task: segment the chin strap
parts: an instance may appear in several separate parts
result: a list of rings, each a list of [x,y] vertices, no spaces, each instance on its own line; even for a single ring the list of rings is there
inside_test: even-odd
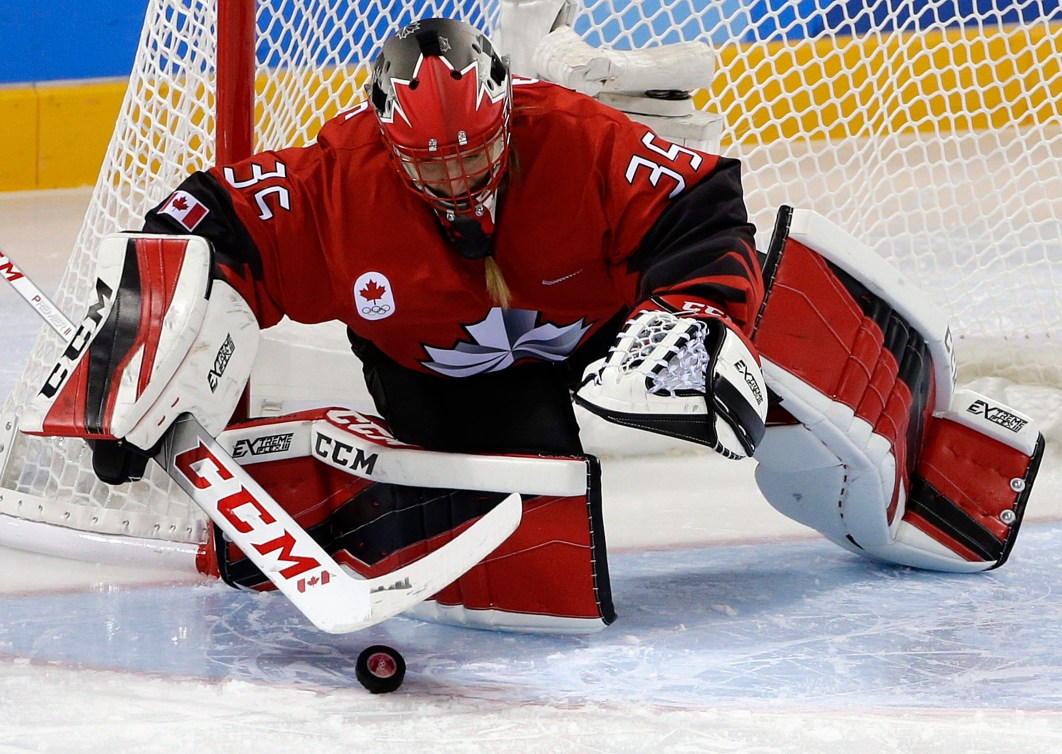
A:
[[[485,231],[480,222],[473,218],[465,215],[456,215],[453,220],[443,220],[443,226],[448,237],[460,255],[469,259],[481,259],[491,255],[493,248],[493,236]]]
[[[497,203],[497,193],[493,192],[475,207],[475,214],[460,213],[452,209],[436,209],[436,213],[447,236],[461,256],[470,259],[481,259],[493,254],[493,239],[495,228],[495,214]]]

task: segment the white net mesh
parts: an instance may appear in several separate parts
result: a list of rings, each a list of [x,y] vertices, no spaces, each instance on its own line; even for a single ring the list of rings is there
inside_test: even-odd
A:
[[[940,0],[918,3],[889,0],[770,0],[708,3],[703,0],[587,0],[573,26],[591,44],[627,48],[691,40],[711,41],[720,53],[713,91],[697,93],[695,102],[724,116],[723,150],[744,160],[747,203],[765,249],[776,208],[782,204],[813,208],[858,237],[920,283],[953,317],[962,380],[990,375],[1039,388],[1032,405],[1016,405],[1042,421],[1057,422],[1053,385],[1062,384],[1062,357],[1054,334],[1062,323],[1057,270],[1062,259],[1062,49],[1062,12],[1057,3],[1004,1],[991,4]],[[140,216],[188,173],[213,163],[216,20],[213,1],[151,0],[126,99],[81,233],[56,299],[67,314],[78,317],[91,272],[92,251],[103,233],[138,226]],[[263,0],[258,6],[256,148],[308,143],[326,119],[358,100],[366,66],[382,39],[398,25],[426,15],[454,15],[492,32],[500,19],[499,0],[452,2],[411,1]],[[0,495],[0,512],[81,527],[195,541],[202,537],[202,520],[157,469],[148,481],[113,490],[96,482],[78,443],[21,439],[11,442],[1,487],[21,493]],[[56,336],[44,334],[20,385],[5,405],[8,421],[43,379],[60,346]]]

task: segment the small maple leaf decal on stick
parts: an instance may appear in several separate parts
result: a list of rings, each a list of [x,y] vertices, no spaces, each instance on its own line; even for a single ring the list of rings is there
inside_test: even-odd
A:
[[[376,301],[382,298],[386,292],[386,288],[385,288],[374,281],[369,281],[369,283],[358,293],[364,298],[369,301]]]

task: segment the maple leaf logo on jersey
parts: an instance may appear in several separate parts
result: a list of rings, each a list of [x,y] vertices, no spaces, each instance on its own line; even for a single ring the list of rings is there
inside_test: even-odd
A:
[[[367,286],[360,291],[360,295],[365,299],[371,302],[379,301],[383,297],[386,292],[386,288],[380,285],[374,280],[370,280]]]
[[[560,326],[549,323],[538,325],[539,312],[519,309],[504,310],[494,306],[483,321],[465,328],[472,341],[459,340],[453,348],[448,349],[423,346],[430,359],[420,363],[432,370],[449,377],[463,377],[505,369],[521,359],[528,358],[543,361],[562,361],[575,349],[591,326],[582,319],[568,325]]]

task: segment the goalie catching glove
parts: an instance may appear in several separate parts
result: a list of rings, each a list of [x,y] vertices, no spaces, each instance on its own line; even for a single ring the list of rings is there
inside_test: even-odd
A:
[[[681,300],[681,310],[667,298],[655,297],[635,311],[622,328],[607,357],[589,364],[575,400],[592,412],[612,422],[709,446],[727,458],[751,457],[765,430],[767,394],[758,358],[752,346],[723,312],[701,301]]]

